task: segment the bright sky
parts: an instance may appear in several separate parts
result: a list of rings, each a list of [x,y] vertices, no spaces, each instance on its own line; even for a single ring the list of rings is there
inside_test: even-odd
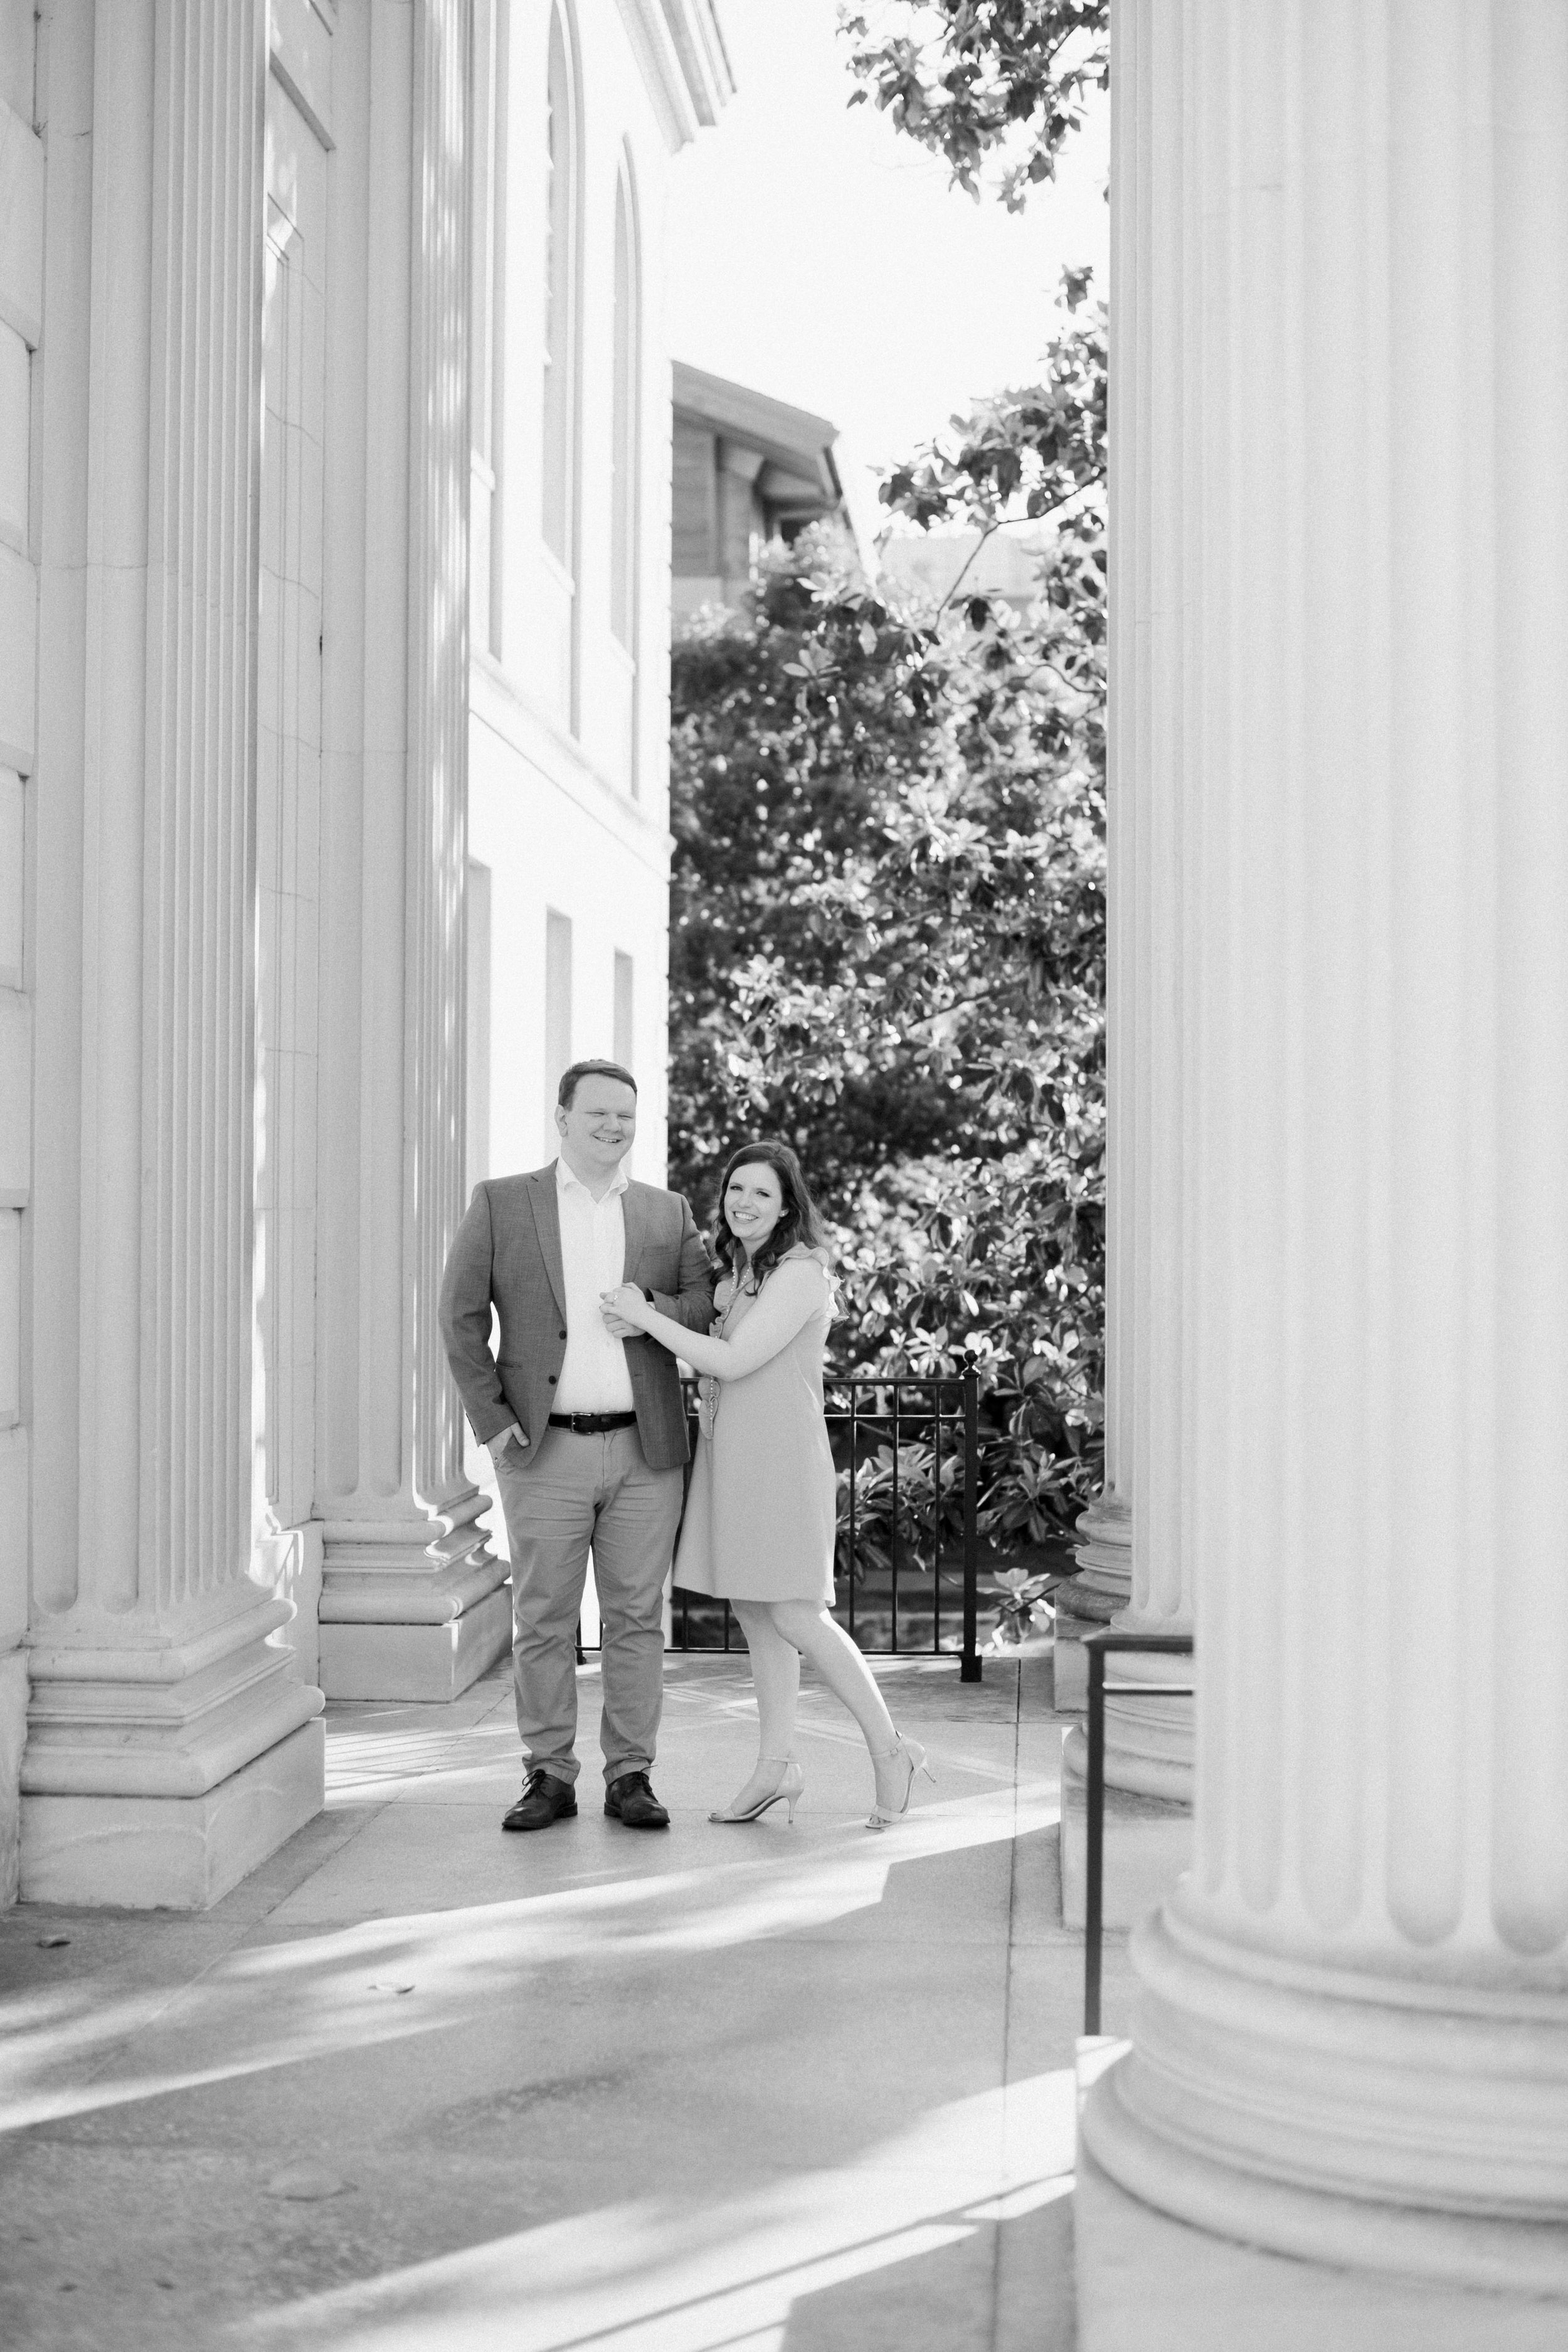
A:
[[[1053,301],[1063,264],[1093,263],[1099,294],[1107,288],[1109,117],[1103,104],[1063,160],[1058,179],[1015,217],[992,195],[979,205],[948,184],[947,165],[897,131],[873,104],[846,106],[854,86],[833,0],[719,0],[738,90],[715,128],[702,131],[672,166],[668,316],[673,356],[830,417],[841,428],[840,464],[863,528],[879,529],[875,477],[942,429],[953,411],[1006,385],[1037,380],[1040,352],[1055,331]]]

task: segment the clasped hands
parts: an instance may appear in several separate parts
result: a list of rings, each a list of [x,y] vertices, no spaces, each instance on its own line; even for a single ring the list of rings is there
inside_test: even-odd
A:
[[[601,1312],[610,1335],[622,1339],[647,1331],[657,1311],[636,1285],[627,1283],[600,1294]]]

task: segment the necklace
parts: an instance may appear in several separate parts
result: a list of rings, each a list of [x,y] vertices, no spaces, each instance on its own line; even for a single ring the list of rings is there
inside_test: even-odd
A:
[[[710,1440],[714,1431],[722,1384],[714,1375],[701,1375],[699,1380],[699,1424],[700,1432]],[[732,1276],[731,1294],[720,1314],[717,1325],[711,1336],[722,1339],[727,1338],[731,1315],[742,1293],[740,1279]]]

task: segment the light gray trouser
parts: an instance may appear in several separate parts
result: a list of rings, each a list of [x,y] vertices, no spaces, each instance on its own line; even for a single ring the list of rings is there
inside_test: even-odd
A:
[[[514,1627],[513,1659],[517,1716],[526,1765],[571,1784],[577,1777],[575,1636],[591,1545],[602,1623],[602,1744],[606,1781],[652,1766],[662,1705],[663,1594],[681,1508],[683,1481],[681,1469],[651,1470],[634,1425],[593,1436],[551,1428],[542,1432],[526,1469],[512,1468],[516,1448],[508,1446],[498,1475],[510,1548]]]

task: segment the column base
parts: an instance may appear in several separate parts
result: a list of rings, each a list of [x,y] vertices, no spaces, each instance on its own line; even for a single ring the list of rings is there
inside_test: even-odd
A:
[[[1568,2313],[1560,2303],[1515,2293],[1465,2292],[1453,2286],[1289,2258],[1237,2242],[1244,2207],[1232,2205],[1227,2236],[1190,2226],[1130,2194],[1080,2145],[1073,2201],[1079,2352],[1214,2352],[1216,2346],[1266,2347],[1271,2352],[1555,2352],[1568,2337]]]
[[[511,1608],[508,1565],[489,1551],[481,1518],[494,1498],[470,1486],[431,1507],[415,1506],[404,1516],[379,1520],[343,1518],[325,1521],[324,1580],[319,1612],[319,1666],[322,1688],[331,1699],[439,1701],[450,1700],[489,1670],[511,1644]]]
[[[1087,1658],[1081,1645],[1084,1634],[1104,1628],[1130,1601],[1131,1594],[1131,1512],[1114,1492],[1101,1496],[1080,1516],[1075,1530],[1079,1574],[1057,1591],[1054,1704],[1057,1712],[1082,1712],[1088,1704]]]
[[[1075,1604],[1085,1614],[1100,1615],[1103,1622],[1130,1602],[1132,1585],[1132,1515],[1131,1507],[1113,1491],[1102,1495],[1082,1513],[1075,1528],[1075,1553],[1080,1570],[1073,1587]]]
[[[1192,1862],[1193,1815],[1189,1805],[1107,1786],[1105,1793],[1102,1897],[1102,1922],[1108,1929],[1130,1930],[1159,1906]],[[1061,1780],[1060,1875],[1063,1926],[1081,1933],[1086,1924],[1088,1821],[1086,1777],[1088,1744],[1083,1731],[1075,1726],[1064,1733]]]
[[[439,1623],[323,1622],[320,1629],[319,1663],[322,1688],[331,1699],[433,1702],[450,1700],[476,1681],[508,1652],[513,1640],[510,1586],[505,1584],[489,1592],[458,1616]]]
[[[19,1875],[20,1820],[20,1767],[26,1738],[29,1684],[25,1654],[18,1650],[0,1658],[0,1907],[17,1900]]]
[[[319,1686],[318,1625],[322,1580],[323,1533],[320,1521],[307,1521],[293,1527],[279,1528],[258,1541],[252,1576],[289,1605],[294,1613],[279,1632],[277,1641],[292,1654],[300,1679],[306,1685]]]
[[[1194,1800],[1194,1696],[1134,1698],[1107,1696],[1105,1709],[1105,1779],[1109,1788],[1191,1807]],[[1113,1683],[1183,1684],[1194,1682],[1194,1659],[1156,1653],[1115,1653],[1107,1661],[1108,1680]],[[1142,1621],[1131,1607],[1112,1620],[1112,1631],[1131,1633],[1191,1633],[1191,1622],[1146,1614]]]
[[[21,1809],[21,1897],[39,1903],[202,1910],[217,1901],[320,1811],[324,1801],[324,1733],[320,1720],[311,1720],[203,1793],[191,1797],[26,1794]]]
[[[1053,1706],[1057,1713],[1085,1713],[1088,1706],[1088,1655],[1082,1645],[1087,1635],[1106,1629],[1123,1603],[1110,1595],[1084,1588],[1082,1577],[1058,1588],[1054,1599],[1056,1614],[1053,1650]]]
[[[1082,2115],[1083,2138],[1101,2168],[1138,2199],[1201,2229],[1307,2260],[1541,2296],[1568,2297],[1568,2004],[1561,1990],[1378,1976],[1222,1942],[1203,1919],[1187,1916],[1192,1882],[1133,1937],[1139,1988],[1133,2049],[1093,2087]]]

